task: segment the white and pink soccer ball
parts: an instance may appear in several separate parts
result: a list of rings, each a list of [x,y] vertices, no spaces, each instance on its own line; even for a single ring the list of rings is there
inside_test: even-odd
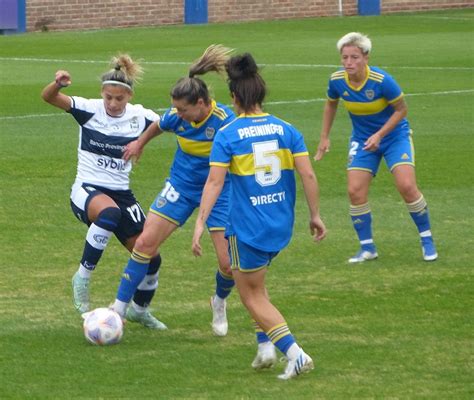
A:
[[[84,334],[87,340],[91,343],[97,345],[110,345],[118,343],[121,339],[123,335],[123,323],[119,314],[112,310],[107,308],[97,308],[90,312],[83,314],[84,322],[83,321]]]

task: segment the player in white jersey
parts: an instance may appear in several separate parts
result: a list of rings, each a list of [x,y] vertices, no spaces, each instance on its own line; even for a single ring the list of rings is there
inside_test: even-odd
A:
[[[133,162],[122,160],[122,153],[128,143],[137,139],[150,124],[159,121],[159,115],[143,106],[129,103],[133,95],[133,87],[142,72],[141,67],[127,55],[123,54],[112,59],[112,68],[102,76],[101,99],[88,99],[62,94],[61,89],[71,85],[71,76],[68,71],[60,70],[56,72],[55,80],[43,89],[42,98],[47,102],[70,113],[79,125],[78,163],[76,178],[71,190],[70,203],[75,216],[89,227],[87,233],[83,254],[79,267],[72,280],[74,306],[81,313],[87,312],[90,307],[89,291],[91,275],[108,243],[113,233],[129,252],[133,249],[136,239],[143,229],[145,216],[129,185],[129,177]],[[155,253],[146,275],[134,295],[133,310],[126,318],[153,329],[167,329],[164,324],[150,314],[148,308],[158,285],[158,275],[162,257]]]

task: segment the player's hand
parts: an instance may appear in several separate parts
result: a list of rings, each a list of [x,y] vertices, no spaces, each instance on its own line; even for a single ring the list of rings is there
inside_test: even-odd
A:
[[[202,248],[200,244],[200,240],[204,231],[204,225],[198,222],[197,220],[195,227],[194,233],[192,241],[192,251],[195,256],[202,256]]]
[[[381,138],[378,134],[374,134],[368,138],[364,143],[365,147],[364,145],[363,150],[370,151],[375,151],[379,149]]]
[[[142,154],[143,150],[143,147],[139,145],[138,139],[127,144],[123,152],[122,158],[126,161],[129,161],[130,159],[135,163],[137,163]]]
[[[311,219],[309,225],[310,225],[310,229],[311,235],[312,235],[315,242],[319,242],[325,238],[327,234],[327,230],[324,223],[321,219],[320,216],[318,216]]]
[[[64,87],[68,87],[72,82],[71,81],[71,77],[68,71],[62,70],[58,70],[55,75],[55,81],[58,86],[62,88]]]
[[[318,146],[317,151],[314,157],[315,162],[316,161],[320,161],[324,156],[328,151],[329,153],[330,145],[330,140],[328,139],[321,139],[321,140]]]

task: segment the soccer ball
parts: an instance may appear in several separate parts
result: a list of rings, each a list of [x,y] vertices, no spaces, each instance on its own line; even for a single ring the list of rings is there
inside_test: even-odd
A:
[[[83,325],[84,333],[87,340],[91,343],[97,345],[109,345],[118,343],[121,339],[123,334],[123,323],[119,314],[112,310],[107,308],[98,308],[90,312],[86,313],[85,312]]]

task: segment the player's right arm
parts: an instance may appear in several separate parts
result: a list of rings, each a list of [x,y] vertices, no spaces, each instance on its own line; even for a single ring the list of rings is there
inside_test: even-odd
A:
[[[314,159],[317,161],[321,160],[325,154],[325,153],[329,152],[330,144],[329,136],[334,120],[335,116],[337,112],[338,104],[338,100],[330,100],[328,99],[325,104],[323,113],[323,117],[322,128],[320,136],[320,141]]]
[[[42,99],[48,103],[66,111],[70,111],[72,102],[70,97],[60,92],[61,88],[68,87],[71,83],[71,75],[66,71],[60,70],[55,73],[55,80],[46,86],[43,90],[41,94]]]
[[[127,160],[133,159],[136,163],[142,155],[143,150],[147,143],[151,141],[155,137],[159,135],[163,132],[159,126],[159,120],[147,126],[149,127],[142,133],[138,139],[134,141],[129,143],[126,147],[123,153],[123,159]]]

